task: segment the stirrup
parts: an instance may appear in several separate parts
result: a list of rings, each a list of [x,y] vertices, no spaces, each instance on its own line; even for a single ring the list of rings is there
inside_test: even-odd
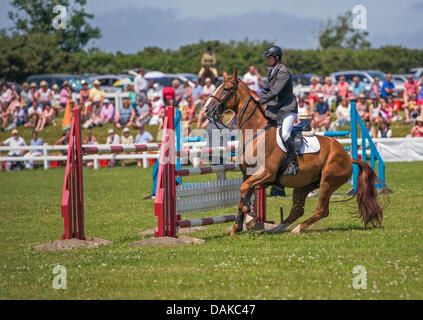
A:
[[[297,165],[296,167],[293,163],[289,163],[288,166],[283,174],[285,176],[291,175],[295,175],[299,173],[300,171]]]

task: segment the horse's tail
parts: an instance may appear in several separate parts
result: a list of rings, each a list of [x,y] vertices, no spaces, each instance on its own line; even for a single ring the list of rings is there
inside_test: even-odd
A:
[[[359,210],[359,216],[363,221],[365,228],[370,223],[374,226],[380,227],[382,223],[383,215],[383,210],[378,200],[378,195],[377,190],[375,184],[378,178],[372,168],[366,163],[362,161],[353,159],[353,164],[357,164],[359,167],[359,173],[357,181],[357,193],[356,193]]]

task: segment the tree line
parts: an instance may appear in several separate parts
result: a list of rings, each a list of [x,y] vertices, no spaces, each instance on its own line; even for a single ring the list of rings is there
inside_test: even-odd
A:
[[[85,11],[86,0],[62,0],[60,4],[73,9],[69,14],[67,30],[56,30],[51,27],[51,22],[54,17],[53,8],[58,4],[57,0],[11,0],[13,11],[9,12],[9,17],[15,26],[9,30],[0,30],[0,79],[22,83],[29,75],[58,73],[79,74],[120,74],[123,70],[142,67],[148,70],[157,70],[167,73],[192,73],[197,74],[200,68],[200,60],[207,46],[211,46],[217,57],[217,68],[220,74],[224,69],[231,74],[236,66],[241,74],[245,73],[250,65],[254,65],[262,75],[268,75],[263,56],[265,49],[273,43],[266,41],[251,41],[247,39],[226,43],[218,41],[206,41],[182,46],[176,50],[168,50],[156,47],[147,47],[135,54],[125,54],[119,51],[115,53],[107,53],[95,48],[87,49],[91,40],[101,38],[101,30],[91,27],[89,21],[95,16]],[[423,67],[423,50],[411,49],[399,46],[385,46],[375,50],[367,40],[368,33],[350,28],[353,15],[347,11],[344,15],[340,15],[333,21],[329,19],[317,32],[316,36],[320,48],[307,50],[285,49],[283,61],[295,74],[312,73],[324,76],[336,71],[352,69],[373,69],[393,73],[407,73],[411,67]]]

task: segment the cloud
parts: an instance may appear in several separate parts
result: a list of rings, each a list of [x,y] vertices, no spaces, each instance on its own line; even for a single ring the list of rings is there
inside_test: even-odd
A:
[[[122,8],[112,12],[96,17],[92,23],[101,28],[103,37],[95,44],[103,50],[114,52],[118,50],[127,53],[135,53],[149,46],[156,46],[164,48],[177,49],[182,45],[195,43],[201,40],[219,40],[225,42],[232,40],[242,40],[246,38],[250,40],[264,40],[273,41],[284,47],[295,48],[313,48],[317,47],[317,41],[313,37],[312,32],[318,25],[318,20],[314,18],[304,18],[281,13],[260,11],[250,12],[236,16],[221,16],[207,19],[193,18],[177,18],[177,11],[170,9],[164,10],[149,8]]]

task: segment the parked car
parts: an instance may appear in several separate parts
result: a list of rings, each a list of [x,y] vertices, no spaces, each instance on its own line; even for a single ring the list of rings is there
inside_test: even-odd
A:
[[[302,97],[308,96],[310,90],[311,80],[313,77],[317,77],[319,79],[319,83],[322,79],[323,78],[315,74],[293,74],[292,79],[293,77],[293,81],[294,91],[295,95],[298,95]]]
[[[411,69],[410,69],[409,73],[412,74],[413,74],[413,78],[417,81],[423,76],[423,68],[413,68]]]
[[[62,88],[63,82],[68,81],[70,84],[72,92],[78,92],[82,87],[80,83],[83,80],[87,81],[90,87],[92,82],[84,76],[77,75],[55,74],[49,74],[47,75],[32,75],[27,78],[26,82],[30,84],[30,83],[35,82],[39,86],[42,81],[46,81],[50,89],[55,83]]]
[[[96,80],[100,81],[100,88],[104,90],[106,92],[121,92],[122,88],[118,87],[114,87],[114,84],[118,81],[124,78],[126,78],[129,76],[116,75],[111,74],[107,75],[99,75],[91,77],[90,76],[90,80],[93,82]]]
[[[338,82],[340,77],[344,76],[346,81],[350,84],[354,83],[353,82],[353,78],[357,76],[360,80],[365,86],[366,91],[369,92],[370,90],[371,85],[374,81],[374,79],[377,75],[380,79],[380,85],[382,85],[384,80],[386,79],[386,75],[382,72],[374,70],[348,70],[346,71],[341,71],[333,73],[329,76],[331,77],[333,82],[336,83]]]

